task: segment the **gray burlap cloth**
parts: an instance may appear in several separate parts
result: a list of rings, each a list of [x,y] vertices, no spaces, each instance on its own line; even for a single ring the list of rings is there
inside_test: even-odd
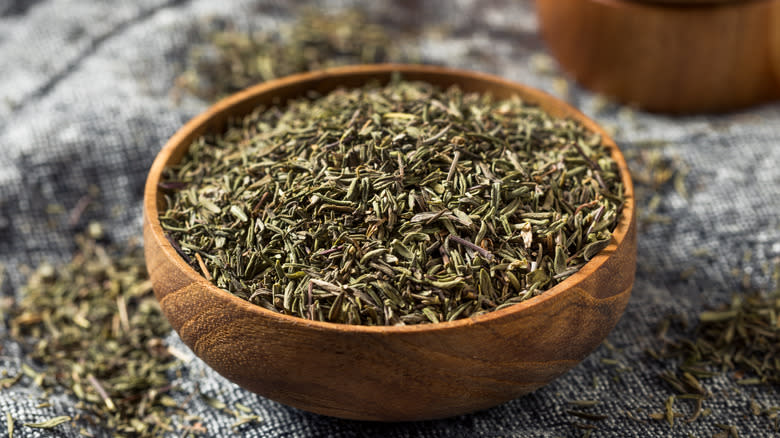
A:
[[[765,406],[780,404],[777,386],[738,386],[726,373],[709,380],[711,415],[690,423],[648,420],[647,412],[663,411],[664,400],[672,393],[657,374],[672,365],[649,359],[643,350],[656,345],[656,326],[665,315],[680,312],[694,321],[702,309],[728,301],[747,273],[754,286],[771,288],[771,269],[780,255],[780,103],[722,115],[677,118],[625,111],[614,105],[602,108],[600,98],[570,83],[567,92],[560,81],[534,64],[536,54],[545,52],[530,1],[462,1],[454,2],[364,2],[370,15],[419,28],[418,48],[425,61],[488,72],[560,95],[616,132],[615,139],[627,153],[637,153],[655,143],[662,157],[684,164],[690,170],[684,180],[687,196],[674,189],[661,190],[657,213],[667,219],[643,224],[640,229],[637,278],[627,311],[604,345],[566,375],[536,392],[490,410],[439,421],[393,424],[355,422],[324,417],[287,407],[243,390],[222,378],[194,357],[170,374],[188,413],[201,418],[208,436],[292,437],[305,436],[351,437],[374,436],[402,437],[497,436],[528,437],[581,436],[584,431],[573,426],[567,399],[601,400],[592,411],[609,415],[595,424],[594,437],[709,437],[722,431],[716,424],[736,425],[742,437],[778,437],[769,418],[750,414],[751,399]],[[189,95],[176,103],[169,92],[193,39],[193,28],[207,16],[230,17],[241,29],[271,28],[291,19],[290,11],[301,2],[187,1],[0,0],[0,262],[7,267],[3,295],[18,295],[25,280],[23,265],[34,266],[42,260],[65,261],[73,251],[72,234],[90,220],[101,220],[113,240],[120,242],[141,233],[142,187],[153,158],[170,135],[208,104]],[[49,407],[38,408],[40,391],[33,385],[16,385],[0,391],[0,411],[26,423],[76,413],[71,399],[53,396]],[[202,397],[185,397],[197,390],[232,406],[239,401],[263,419],[239,430],[230,428],[236,419],[208,405]],[[1,327],[0,369],[16,375],[23,359],[20,347],[7,339],[5,327]],[[52,219],[51,203],[73,210],[85,195],[94,200],[75,225]],[[79,436],[78,430],[62,424],[54,432],[18,427],[14,436]],[[349,2],[320,2],[319,7],[333,9],[349,6]],[[191,356],[174,332],[166,340]],[[91,430],[95,436],[110,436],[109,431]],[[5,415],[1,415],[0,434],[5,434]],[[628,411],[645,421],[631,420]]]

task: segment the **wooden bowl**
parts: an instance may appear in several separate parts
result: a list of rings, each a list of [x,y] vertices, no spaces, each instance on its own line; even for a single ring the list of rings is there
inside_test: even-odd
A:
[[[572,368],[598,346],[619,319],[629,299],[635,272],[636,232],[633,189],[626,162],[615,144],[599,126],[571,107],[542,92],[489,75],[427,66],[380,65],[339,68],[292,76],[259,85],[225,99],[188,123],[169,140],[154,161],[145,187],[144,212],[145,258],[156,296],[171,325],[194,353],[226,378],[247,389],[279,402],[316,413],[349,419],[395,421],[441,418],[488,408],[537,389]],[[326,92],[340,86],[355,87],[372,80],[389,81],[392,72],[400,72],[405,79],[426,81],[444,87],[456,84],[466,91],[488,92],[498,97],[522,96],[557,116],[574,118],[603,136],[617,164],[626,189],[626,204],[610,245],[575,274],[542,295],[495,312],[452,322],[409,326],[365,327],[312,321],[279,314],[250,303],[212,285],[182,259],[166,239],[157,216],[165,206],[158,187],[164,167],[179,161],[193,140],[208,131],[220,131],[228,118],[244,115],[260,104],[281,103],[310,91]]]
[[[710,112],[730,110],[780,98],[780,0],[668,0],[664,1],[610,0],[536,0],[536,9],[541,30],[549,48],[563,69],[586,87],[622,102],[636,105],[647,110],[675,113]]]

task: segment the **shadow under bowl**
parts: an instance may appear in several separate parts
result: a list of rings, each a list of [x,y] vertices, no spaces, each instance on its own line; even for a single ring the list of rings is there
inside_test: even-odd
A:
[[[262,396],[308,411],[352,420],[403,421],[441,418],[488,408],[535,390],[574,367],[598,346],[618,321],[629,299],[636,269],[636,231],[633,189],[626,162],[616,145],[602,129],[570,106],[539,91],[490,75],[436,67],[387,64],[338,68],[293,76],[261,84],[225,99],[188,123],[169,140],[154,161],[144,191],[144,241],[146,262],[156,297],[173,328],[198,357],[229,380]],[[388,82],[395,71],[405,79],[424,81],[442,87],[457,85],[465,91],[490,93],[499,99],[517,95],[556,116],[577,119],[589,129],[601,134],[618,166],[627,199],[611,243],[575,274],[537,297],[491,313],[457,321],[408,326],[370,327],[318,322],[275,313],[241,299],[211,284],[179,256],[164,235],[158,216],[166,204],[158,187],[164,167],[179,162],[194,139],[205,133],[222,131],[228,118],[239,117],[264,104],[280,104],[314,90],[323,93],[338,87],[357,87],[373,80]]]

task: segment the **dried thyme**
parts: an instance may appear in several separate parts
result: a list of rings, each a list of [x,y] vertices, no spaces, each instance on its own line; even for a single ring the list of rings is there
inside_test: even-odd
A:
[[[176,80],[176,87],[207,101],[213,101],[261,82],[297,73],[342,65],[390,62],[411,62],[415,58],[404,53],[399,42],[399,36],[380,24],[372,21],[359,9],[348,9],[334,13],[306,9],[295,15],[295,21],[280,25],[278,29],[251,33],[237,31],[228,26],[223,30],[211,32],[205,37],[206,43],[190,48],[186,69]]]
[[[556,119],[517,98],[498,102],[487,96],[396,80],[388,86],[335,91],[314,100],[298,99],[283,107],[260,108],[242,120],[236,120],[222,135],[203,137],[192,144],[182,163],[167,169],[161,188],[167,193],[168,208],[160,216],[162,226],[194,269],[237,296],[274,311],[310,319],[353,324],[388,325],[448,321],[488,312],[534,297],[573,274],[609,243],[623,203],[623,189],[614,163],[599,137],[572,120]]]
[[[693,403],[693,413],[684,421],[689,422],[696,421],[707,409],[703,406],[712,395],[704,383],[706,379],[725,372],[732,377],[737,385],[780,385],[780,292],[771,293],[751,292],[735,295],[730,303],[715,309],[701,312],[695,330],[689,335],[669,336],[668,331],[672,325],[672,318],[663,319],[658,335],[664,346],[658,351],[651,349],[647,352],[654,358],[665,361],[671,359],[678,361],[677,370],[666,370],[659,377],[675,392],[677,400],[688,400]],[[777,407],[763,408],[753,401],[751,408],[755,415],[764,415],[777,422]],[[723,426],[721,436],[732,436],[737,432],[733,426]]]
[[[10,336],[26,347],[28,356],[44,368],[40,373],[23,363],[22,373],[30,377],[34,383],[48,390],[63,388],[78,401],[76,408],[85,412],[74,419],[96,425],[121,435],[142,436],[161,435],[170,428],[170,413],[178,406],[170,395],[171,384],[166,374],[174,363],[174,358],[166,349],[162,338],[171,330],[153,295],[140,246],[132,243],[121,249],[108,247],[87,236],[77,236],[78,251],[70,262],[64,266],[40,265],[21,292],[21,301],[11,309]],[[53,427],[63,422],[71,421],[70,417],[58,417],[40,424],[24,424],[30,427]],[[91,225],[94,238],[102,233],[98,225]]]

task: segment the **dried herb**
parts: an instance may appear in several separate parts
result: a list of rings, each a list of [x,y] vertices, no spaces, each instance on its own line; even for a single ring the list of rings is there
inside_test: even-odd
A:
[[[610,417],[607,415],[591,412],[588,410],[593,407],[601,403],[597,400],[570,400],[568,403],[575,406],[580,409],[567,409],[565,413],[577,419],[571,423],[575,428],[582,432],[582,437],[590,437],[594,430],[598,430],[598,427],[591,423],[584,423],[580,420],[594,421],[597,422],[605,420]]]
[[[712,395],[702,380],[728,371],[738,385],[780,385],[780,293],[747,292],[734,296],[729,304],[715,309],[700,312],[698,325],[690,335],[668,336],[668,329],[673,326],[671,317],[666,319],[661,324],[659,335],[663,342],[661,351],[647,350],[651,356],[662,361],[676,360],[678,369],[663,372],[660,377],[677,394],[676,399],[689,400],[694,403],[693,413],[684,421],[691,422],[697,420],[704,411],[704,404]],[[764,409],[756,404],[753,409],[756,415],[764,414],[777,422],[777,413],[770,408]],[[733,436],[738,433],[733,426],[723,426],[722,436]],[[673,418],[670,414],[672,401],[667,400],[666,414],[662,417],[672,424]]]
[[[320,10],[305,9],[296,14],[294,22],[281,25],[274,31],[263,31],[250,34],[229,28],[206,35],[207,44],[194,46],[190,51],[186,69],[176,80],[176,87],[207,101],[212,101],[264,81],[297,73],[341,65],[389,62],[413,62],[415,57],[403,53],[399,36],[380,24],[372,21],[358,9],[348,9],[335,13],[324,13]]]
[[[27,427],[43,429],[51,429],[61,424],[71,421],[73,419],[69,416],[58,416],[42,422],[36,423],[24,423],[24,426]]]
[[[6,412],[6,416],[7,428],[8,438],[13,438],[14,432],[14,419],[10,412]]]
[[[145,436],[160,435],[170,428],[170,415],[176,404],[170,395],[171,387],[167,374],[175,359],[166,349],[162,339],[170,329],[152,293],[140,245],[131,243],[120,249],[104,246],[89,236],[77,236],[78,251],[67,265],[55,267],[49,264],[40,265],[21,292],[21,301],[11,309],[10,336],[25,346],[31,359],[44,368],[40,373],[25,364],[21,370],[37,384],[47,389],[65,388],[66,392],[78,400],[76,407],[86,412],[75,419],[85,420],[121,435]],[[53,427],[63,422],[70,421],[70,417],[58,417],[43,423],[25,425],[32,427]],[[100,237],[102,231],[98,225],[91,225],[92,237]]]
[[[733,425],[717,424],[715,425],[723,431],[714,435],[713,434],[713,438],[739,438],[738,428]]]
[[[503,101],[453,88],[443,91],[428,84],[395,80],[389,85],[335,91],[314,100],[298,99],[283,107],[260,108],[242,120],[235,120],[224,134],[197,139],[181,163],[166,170],[164,181],[187,183],[187,188],[167,189],[167,207],[160,216],[162,227],[179,246],[186,260],[214,284],[267,309],[310,319],[351,324],[388,325],[448,321],[476,315],[532,298],[573,274],[609,243],[623,203],[623,189],[614,163],[599,137],[572,120],[555,119],[543,111],[516,98]]]
[[[699,324],[695,331],[693,338],[667,339],[665,353],[682,359],[681,371],[687,371],[691,377],[695,376],[708,377],[712,375],[712,370],[733,371],[738,383],[747,384],[780,384],[780,295],[754,292],[741,295],[735,295],[729,304],[713,310],[701,312],[699,316]],[[755,377],[745,378],[746,374]]]
[[[621,141],[621,148],[629,166],[632,179],[637,208],[638,222],[642,225],[657,223],[666,224],[671,223],[671,218],[659,212],[663,199],[673,192],[683,198],[689,197],[686,181],[690,171],[689,167],[681,157],[668,154],[662,150],[670,143],[663,140]],[[569,87],[567,79],[560,71],[554,58],[543,52],[537,52],[530,57],[529,62],[534,72],[539,75],[552,78],[550,86],[555,95],[564,100],[569,99]],[[617,109],[617,115],[622,125],[637,125],[637,111],[630,106],[619,104],[602,95],[594,95],[590,112],[597,115],[608,109]],[[617,125],[605,125],[607,132],[619,130]]]
[[[678,157],[670,157],[660,149],[666,144],[662,142],[648,142],[634,145],[639,149],[626,148],[625,154],[631,173],[635,188],[635,194],[637,201],[639,222],[643,224],[658,223],[670,223],[670,218],[657,212],[664,197],[673,191],[685,199],[688,195],[685,181],[689,172],[688,166]]]

